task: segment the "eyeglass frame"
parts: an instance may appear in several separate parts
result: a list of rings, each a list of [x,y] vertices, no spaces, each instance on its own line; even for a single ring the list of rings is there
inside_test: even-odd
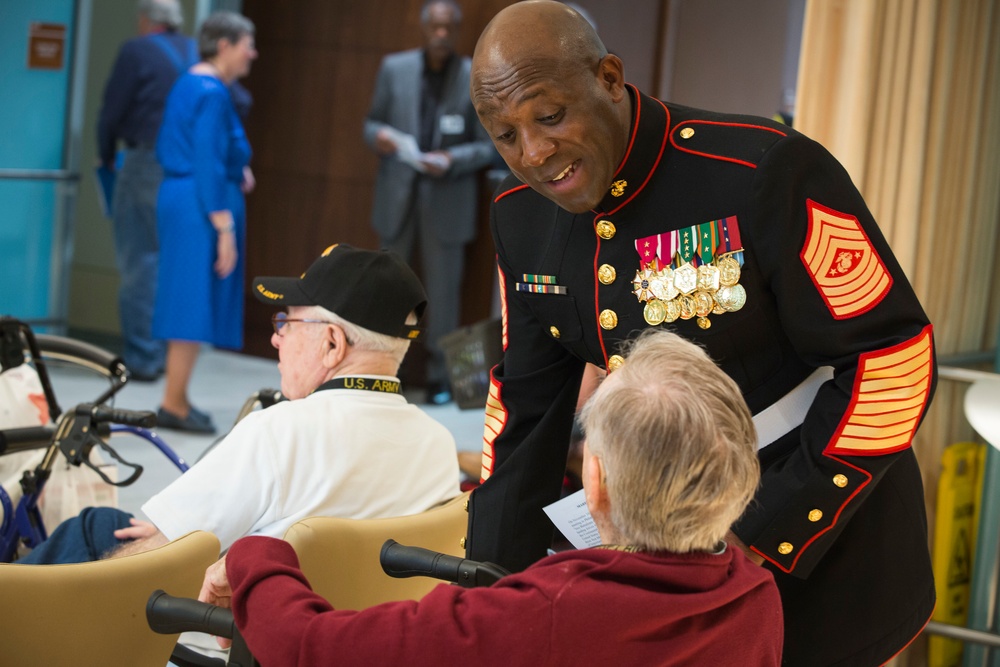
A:
[[[284,311],[280,311],[273,314],[271,318],[272,325],[275,335],[282,337],[281,329],[288,323],[294,322],[311,323],[319,323],[333,325],[334,323],[329,321],[304,318],[289,318]]]

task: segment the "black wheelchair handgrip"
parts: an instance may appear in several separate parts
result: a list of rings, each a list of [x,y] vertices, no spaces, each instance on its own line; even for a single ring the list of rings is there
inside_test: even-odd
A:
[[[100,368],[113,375],[117,373],[119,367],[124,367],[121,357],[95,345],[62,336],[48,334],[36,333],[34,337],[42,353],[59,356],[82,359]]]
[[[495,564],[470,560],[417,547],[402,545],[389,538],[383,545],[380,552],[380,563],[384,572],[389,576],[396,578],[406,578],[416,576],[426,576],[457,584],[468,588],[490,585],[509,573]]]
[[[19,451],[42,448],[50,444],[55,430],[53,426],[36,426],[32,427],[15,428],[0,430],[0,454],[13,453]]]
[[[95,422],[100,423],[112,423],[121,424],[146,428],[150,428],[156,426],[156,413],[151,411],[142,411],[119,408],[114,408],[98,405],[92,409],[91,414]]]
[[[161,590],[156,590],[151,594],[146,607],[146,616],[150,629],[160,634],[175,634],[192,631],[202,632],[232,640],[237,633],[232,611],[193,599],[174,597]]]

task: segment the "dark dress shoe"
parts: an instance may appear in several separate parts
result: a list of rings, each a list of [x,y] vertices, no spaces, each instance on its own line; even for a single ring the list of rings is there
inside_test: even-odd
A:
[[[167,429],[211,435],[216,433],[216,429],[209,416],[197,411],[193,408],[191,408],[187,417],[183,418],[175,414],[160,407],[157,412],[157,427]]]

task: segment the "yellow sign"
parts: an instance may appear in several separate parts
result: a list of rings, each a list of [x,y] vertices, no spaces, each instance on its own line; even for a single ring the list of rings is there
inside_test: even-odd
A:
[[[942,455],[941,472],[939,480],[932,560],[937,598],[933,620],[963,627],[967,621],[971,578],[986,457],[986,445],[977,443],[955,443],[945,448]],[[963,642],[931,634],[928,646],[928,667],[960,667],[962,663]]]

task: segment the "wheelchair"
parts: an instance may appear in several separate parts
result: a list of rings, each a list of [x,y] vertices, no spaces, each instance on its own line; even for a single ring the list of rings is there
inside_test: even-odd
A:
[[[49,425],[0,429],[0,455],[35,450],[45,450],[40,462],[24,472],[19,481],[22,494],[15,507],[8,492],[0,484],[0,562],[12,562],[21,547],[34,548],[49,537],[39,507],[39,500],[60,454],[71,466],[88,466],[106,483],[116,487],[129,486],[142,474],[142,466],[125,460],[111,444],[112,436],[130,435],[152,445],[182,473],[188,470],[189,464],[152,430],[155,425],[155,412],[130,410],[112,407],[111,400],[129,381],[128,370],[120,358],[99,347],[62,336],[34,333],[29,325],[13,317],[3,316],[0,320],[0,373],[28,364],[36,373],[47,407]],[[107,388],[92,400],[79,404],[65,412],[60,408],[49,372],[50,364],[82,369],[107,382]],[[237,421],[258,407],[266,407],[282,399],[280,391],[263,389],[251,395],[241,408]],[[95,449],[117,462],[120,474],[124,470],[124,479],[114,481],[93,461]]]

